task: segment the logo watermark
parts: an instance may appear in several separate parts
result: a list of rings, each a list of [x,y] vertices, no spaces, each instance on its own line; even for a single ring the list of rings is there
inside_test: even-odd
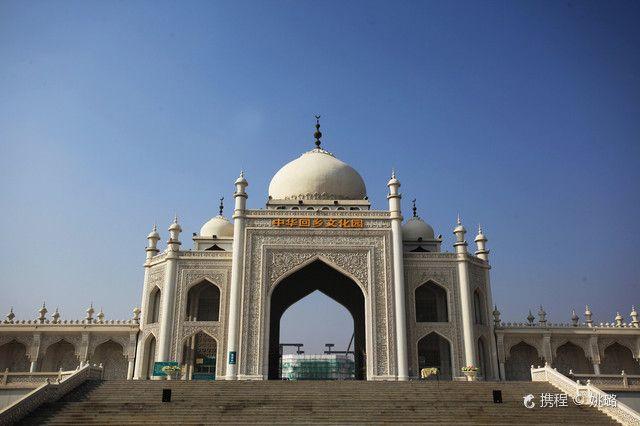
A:
[[[571,400],[575,405],[587,405],[591,407],[616,407],[617,403],[616,394],[595,394],[589,391],[587,394],[578,394],[572,397]],[[539,408],[550,408],[569,407],[569,395],[565,393],[541,393],[539,396]],[[535,395],[531,394],[523,396],[523,405],[528,409],[536,408]]]

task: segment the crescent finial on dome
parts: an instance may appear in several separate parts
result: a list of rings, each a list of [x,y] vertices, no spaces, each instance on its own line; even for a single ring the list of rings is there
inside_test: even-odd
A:
[[[320,125],[319,120],[321,116],[319,115],[315,115],[316,120],[316,124],[315,126],[316,130],[314,133],[315,140],[315,144],[317,148],[320,148],[321,143],[320,138],[322,137],[322,133],[320,131]]]
[[[219,211],[219,215],[222,216],[223,214],[224,204],[223,206],[224,197],[222,197],[220,198]]]
[[[416,200],[418,200],[414,198],[412,201],[413,206],[412,207],[413,213],[413,217],[417,217],[417,213]]]

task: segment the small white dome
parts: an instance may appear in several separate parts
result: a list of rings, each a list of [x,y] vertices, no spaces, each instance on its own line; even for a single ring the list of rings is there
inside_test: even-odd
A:
[[[278,200],[297,199],[344,200],[363,200],[366,196],[366,189],[364,181],[358,172],[350,166],[323,149],[317,148],[303,154],[298,158],[283,166],[273,177],[269,186],[269,198]]]
[[[433,240],[435,239],[434,232],[433,228],[428,224],[418,217],[411,217],[406,223],[402,225],[403,240],[408,241],[420,241]]]
[[[219,215],[211,219],[203,225],[200,231],[200,236],[210,238],[215,235],[217,238],[224,237],[233,237],[234,228],[232,223],[228,221],[225,217]]]

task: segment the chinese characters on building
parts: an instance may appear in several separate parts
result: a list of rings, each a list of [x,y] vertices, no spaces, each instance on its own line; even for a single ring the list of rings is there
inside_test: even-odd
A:
[[[363,219],[355,219],[315,218],[279,218],[272,220],[272,225],[278,227],[316,228],[364,228]]]

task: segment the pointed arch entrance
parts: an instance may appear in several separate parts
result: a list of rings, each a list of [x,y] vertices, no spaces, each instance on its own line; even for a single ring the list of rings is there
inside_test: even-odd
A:
[[[280,379],[280,323],[283,313],[292,305],[315,291],[319,291],[343,306],[350,312],[354,322],[354,345],[355,379],[366,379],[366,366],[365,307],[365,297],[357,283],[351,278],[335,269],[321,260],[315,260],[285,278],[277,284],[270,297],[268,370],[268,379]]]

